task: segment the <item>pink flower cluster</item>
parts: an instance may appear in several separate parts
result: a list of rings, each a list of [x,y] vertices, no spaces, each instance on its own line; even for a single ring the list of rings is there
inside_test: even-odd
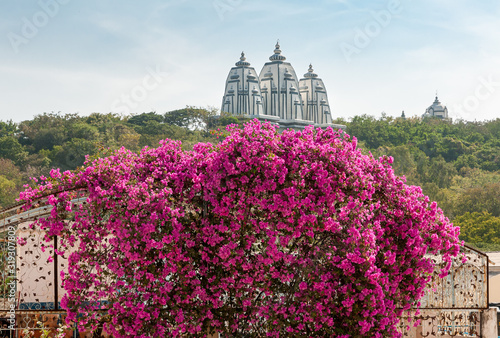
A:
[[[65,296],[63,303],[71,320],[78,320],[82,326],[95,326],[104,313],[112,319],[105,329],[117,337],[203,337],[214,331],[237,335],[280,337],[398,337],[396,325],[402,312],[417,303],[435,266],[424,254],[441,254],[446,262],[459,253],[458,228],[454,227],[417,187],[407,186],[391,169],[391,158],[376,159],[362,154],[356,147],[356,141],[341,131],[306,128],[303,132],[285,131],[281,134],[270,124],[251,121],[242,128],[228,127],[229,135],[219,145],[197,144],[192,151],[182,151],[179,141],[164,140],[157,149],[146,148],[138,155],[121,148],[115,155],[89,162],[78,172],[54,173],[36,189],[24,191],[22,198],[29,203],[48,189],[61,190],[49,202],[57,207],[49,218],[38,220],[38,225],[61,239],[60,250],[70,253],[68,270],[64,277]],[[86,189],[89,195],[85,204],[72,205],[70,189]]]

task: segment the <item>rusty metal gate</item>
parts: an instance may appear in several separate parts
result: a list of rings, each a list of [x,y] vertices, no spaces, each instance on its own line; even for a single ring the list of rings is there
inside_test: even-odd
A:
[[[439,279],[439,272],[445,263],[440,256],[428,255],[435,265],[435,270],[431,280],[426,289],[424,296],[421,300],[420,314],[416,315],[414,310],[404,315],[400,323],[404,337],[483,337],[481,325],[483,311],[488,309],[489,298],[488,293],[488,259],[487,255],[469,246],[463,246],[458,256],[452,260],[452,264],[448,276]],[[419,324],[408,331],[403,328],[406,323]]]
[[[25,330],[37,332],[35,336],[39,336],[44,330],[52,332],[65,323],[66,312],[60,308],[60,303],[63,293],[59,273],[67,267],[67,260],[57,255],[53,255],[53,250],[57,248],[57,237],[47,244],[53,244],[54,248],[42,250],[41,245],[44,240],[44,232],[36,229],[30,229],[29,225],[34,220],[49,215],[53,207],[46,204],[46,197],[40,199],[34,207],[27,211],[23,211],[23,205],[19,204],[0,211],[0,337],[22,337]],[[79,337],[77,330],[73,328],[67,328],[65,337]],[[85,192],[76,192],[75,203],[79,203],[86,199]],[[22,246],[17,244],[16,237],[27,237],[27,243]]]

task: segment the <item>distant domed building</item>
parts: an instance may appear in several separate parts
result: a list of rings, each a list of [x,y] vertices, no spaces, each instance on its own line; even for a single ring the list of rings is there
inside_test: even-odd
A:
[[[422,117],[435,117],[443,119],[448,119],[448,111],[446,106],[442,105],[438,98],[437,93],[435,99],[435,100],[432,105],[428,107]]]
[[[269,62],[265,63],[258,78],[255,71],[246,60],[244,53],[242,53],[240,59],[230,71],[226,81],[225,90],[221,110],[235,115],[243,115],[250,118],[256,118],[276,123],[285,128],[302,129],[308,125],[314,125],[318,127],[330,126],[345,129],[345,126],[332,124],[331,111],[324,83],[313,70],[312,65],[309,66],[309,71],[299,80],[292,66],[281,53],[280,46],[278,42],[275,47],[274,54],[269,57]]]

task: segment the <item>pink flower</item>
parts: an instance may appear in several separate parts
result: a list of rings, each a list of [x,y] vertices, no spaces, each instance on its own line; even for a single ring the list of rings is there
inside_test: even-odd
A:
[[[163,140],[157,148],[144,148],[138,155],[122,148],[107,157],[87,161],[81,170],[74,172],[51,171],[51,180],[40,180],[36,188],[27,188],[20,196],[28,207],[34,207],[48,191],[60,191],[46,198],[48,204],[55,206],[48,218],[35,220],[32,230],[44,230],[47,249],[54,254],[53,236],[58,235],[58,254],[69,255],[67,268],[62,276],[65,292],[62,303],[72,321],[78,318],[80,327],[98,325],[103,308],[113,320],[106,328],[115,337],[183,337],[207,332],[211,328],[230,331],[236,335],[261,327],[269,337],[297,336],[346,337],[354,335],[380,337],[397,336],[398,308],[410,308],[422,295],[434,265],[424,257],[426,253],[440,253],[447,264],[441,272],[444,277],[461,246],[456,229],[418,188],[407,186],[390,168],[391,158],[375,159],[356,148],[356,141],[341,131],[307,128],[301,132],[286,130],[279,134],[272,124],[252,121],[241,127],[229,126],[226,139],[217,145],[199,144],[184,152],[179,141]],[[86,194],[85,204],[78,194]],[[69,211],[72,221],[64,220]]]

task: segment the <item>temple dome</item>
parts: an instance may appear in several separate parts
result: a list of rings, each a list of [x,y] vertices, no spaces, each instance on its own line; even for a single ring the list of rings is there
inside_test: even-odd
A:
[[[423,117],[435,117],[445,119],[449,118],[448,117],[448,112],[447,107],[442,104],[441,103],[438,98],[437,93],[435,99],[435,100],[432,105],[428,107],[423,115]]]

